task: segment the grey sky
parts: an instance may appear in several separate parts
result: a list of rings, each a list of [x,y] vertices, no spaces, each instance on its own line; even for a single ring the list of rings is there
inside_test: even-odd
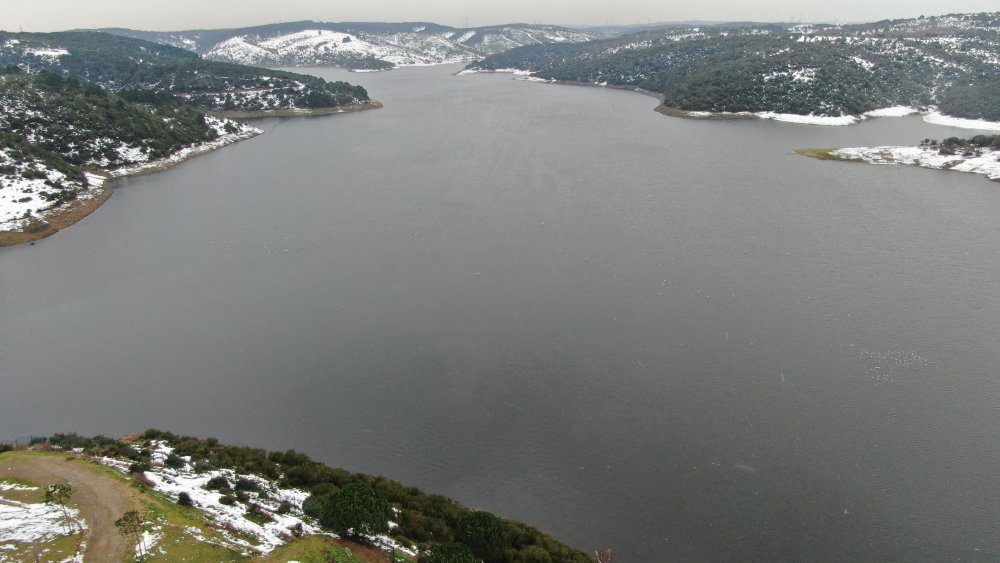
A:
[[[329,21],[428,21],[456,26],[476,26],[511,22],[552,23],[573,26],[612,23],[621,24],[684,20],[858,22],[960,12],[996,11],[996,0],[901,0],[844,0],[834,1],[770,0],[751,2],[731,0],[468,0],[461,2],[441,0],[368,0],[352,3],[309,0],[173,0],[169,1],[103,0],[0,0],[0,30],[53,31],[75,28],[102,27],[126,27],[149,30],[169,30],[234,27],[306,19]]]

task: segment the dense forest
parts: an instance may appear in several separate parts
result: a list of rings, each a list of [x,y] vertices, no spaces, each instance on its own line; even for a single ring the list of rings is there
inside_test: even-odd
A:
[[[337,517],[336,503],[349,500],[365,509],[359,512],[375,510],[379,521],[390,519],[398,524],[387,532],[399,542],[417,547],[423,555],[421,561],[444,563],[472,561],[524,563],[583,563],[592,561],[587,555],[524,523],[498,517],[488,512],[471,510],[444,496],[427,493],[385,477],[367,475],[330,467],[294,450],[269,452],[262,449],[222,445],[214,438],[201,439],[148,429],[133,441],[126,442],[101,436],[86,438],[71,434],[57,434],[49,438],[32,439],[32,443],[44,442],[64,449],[83,448],[84,452],[97,456],[125,457],[133,461],[130,471],[139,472],[148,469],[152,454],[152,441],[162,441],[173,447],[175,456],[188,456],[195,470],[206,471],[222,468],[275,480],[281,485],[302,489],[312,493],[303,504],[303,511],[329,530],[344,533],[343,523]],[[223,502],[241,502],[239,484],[213,478],[207,486],[229,493]]]
[[[901,105],[918,107],[935,106],[948,115],[1000,121],[1000,41],[995,30],[1000,26],[1000,12],[898,20],[846,26],[792,26],[762,25],[674,26],[580,44],[527,46],[486,58],[468,67],[481,70],[516,68],[532,71],[535,76],[554,80],[634,86],[664,94],[664,105],[690,111],[737,112],[769,111],[830,116],[855,115],[876,109]]]
[[[184,146],[214,139],[218,132],[207,124],[204,111],[175,97],[150,95],[141,91],[124,91],[118,94],[112,93],[96,85],[65,78],[47,71],[25,75],[12,66],[0,83],[0,95],[4,108],[0,121],[5,132],[30,141],[33,145],[62,156],[70,165],[104,167],[135,162],[122,154],[121,147],[135,149],[152,159],[164,157]]]
[[[328,82],[320,78],[293,73],[204,60],[194,53],[178,48],[137,39],[96,32],[24,33],[0,33],[0,66],[15,66],[26,72],[47,71],[82,82],[92,83],[114,92],[138,89],[180,96],[208,110],[256,111],[278,109],[311,109],[362,104],[370,102],[367,91],[363,87],[340,81]]]
[[[18,66],[9,65],[0,71],[0,197],[41,209],[75,199],[90,184],[84,170],[110,169],[166,157],[185,147],[214,140],[221,134],[243,130],[245,126],[229,121],[207,116],[202,108],[171,95],[131,90],[115,94],[96,85],[66,78],[45,70],[32,74],[23,73]],[[1,223],[21,218],[3,215]]]

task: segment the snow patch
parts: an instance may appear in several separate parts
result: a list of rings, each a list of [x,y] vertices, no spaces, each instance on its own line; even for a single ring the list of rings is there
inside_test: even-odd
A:
[[[253,137],[264,132],[258,128],[229,120],[206,117],[206,121],[218,131],[221,126],[224,133],[224,123],[233,123],[236,127],[235,132],[222,134],[214,140],[183,148],[166,158],[118,168],[108,172],[113,177],[120,177],[143,173],[163,167],[177,164],[189,158],[207,153],[230,144]]]
[[[135,557],[140,558],[144,554],[148,554],[152,553],[157,543],[163,537],[162,528],[158,527],[152,530],[143,530],[140,540],[135,547]]]
[[[850,115],[842,116],[817,116],[812,114],[806,115],[791,114],[771,112],[757,112],[755,114],[758,118],[800,124],[824,125],[825,126],[843,126],[855,124],[859,121],[859,118]]]
[[[869,111],[864,113],[862,117],[899,117],[918,113],[918,110],[914,108],[906,106],[896,106],[892,107],[884,108]]]
[[[970,119],[954,117],[943,114],[937,111],[934,111],[924,115],[923,120],[932,124],[971,129],[994,131],[1000,131],[1000,122],[996,122],[976,119]]]
[[[286,543],[293,535],[292,529],[300,530],[303,535],[325,534],[311,519],[303,514],[301,508],[309,493],[299,489],[280,487],[266,479],[253,475],[238,473],[230,469],[218,469],[199,472],[193,470],[190,457],[181,457],[185,464],[179,468],[168,467],[164,464],[174,450],[164,442],[152,442],[151,469],[144,473],[155,489],[175,500],[184,492],[188,495],[196,508],[202,511],[211,524],[230,546],[241,550],[247,554],[265,554]],[[206,489],[208,481],[221,476],[232,486],[244,480],[254,484],[258,491],[244,491],[248,499],[245,503],[223,504],[219,501],[224,495],[218,491]],[[153,553],[153,548],[162,538],[162,527],[151,526],[144,537],[147,551]],[[372,538],[377,545],[390,547],[413,556],[418,555],[413,550],[400,545],[385,535]],[[205,537],[202,531],[194,527],[185,527],[186,533],[196,540],[204,542],[213,541]],[[129,462],[113,458],[99,458],[100,462],[120,469],[129,466]],[[251,506],[257,514],[252,520],[247,516]]]
[[[39,487],[28,486],[22,485],[15,483],[4,482],[0,482],[0,491],[31,491],[38,490]]]
[[[862,147],[838,149],[830,153],[837,157],[852,160],[858,160],[873,164],[898,164],[913,165],[927,168],[968,172],[985,175],[992,180],[1000,180],[1000,150],[977,149],[971,155],[951,154],[941,154],[938,147],[879,146],[877,147]]]
[[[79,511],[67,505],[65,517],[62,507],[57,505],[24,503],[6,500],[0,504],[0,539],[4,542],[33,543],[50,541],[56,538],[77,533],[83,524],[79,517]]]
[[[27,54],[31,54],[39,57],[52,59],[56,59],[62,56],[69,55],[69,51],[63,48],[25,48],[24,51]]]

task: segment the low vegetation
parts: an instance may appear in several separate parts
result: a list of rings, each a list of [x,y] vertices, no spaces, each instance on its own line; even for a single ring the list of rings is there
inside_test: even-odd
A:
[[[202,439],[154,430],[149,430],[126,441],[99,436],[83,437],[73,434],[61,434],[32,440],[36,445],[81,450],[92,456],[120,458],[133,474],[138,474],[153,463],[165,465],[170,456],[157,457],[155,451],[160,443],[187,466],[205,472],[224,468],[253,478],[211,478],[204,486],[224,494],[233,504],[240,503],[249,518],[270,518],[282,509],[254,510],[256,494],[267,495],[266,491],[246,494],[258,485],[258,478],[279,486],[304,490],[310,493],[301,504],[301,512],[324,528],[359,545],[370,543],[376,535],[387,533],[393,544],[417,553],[420,561],[466,561],[471,553],[475,560],[490,562],[588,562],[588,556],[523,523],[497,517],[487,512],[471,510],[441,495],[428,494],[385,477],[367,475],[330,467],[294,450],[268,452],[262,449],[225,445],[212,438]],[[171,511],[193,510],[178,498],[170,502]]]

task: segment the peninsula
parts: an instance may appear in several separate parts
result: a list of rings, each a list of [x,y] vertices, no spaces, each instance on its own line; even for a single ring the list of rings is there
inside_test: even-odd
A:
[[[931,169],[948,170],[981,174],[994,181],[1000,181],[1000,135],[980,135],[967,139],[951,137],[940,142],[932,139],[926,139],[917,146],[889,146],[824,149],[799,149],[795,152],[802,155],[825,160],[860,162],[872,164],[901,164],[918,166]]]

